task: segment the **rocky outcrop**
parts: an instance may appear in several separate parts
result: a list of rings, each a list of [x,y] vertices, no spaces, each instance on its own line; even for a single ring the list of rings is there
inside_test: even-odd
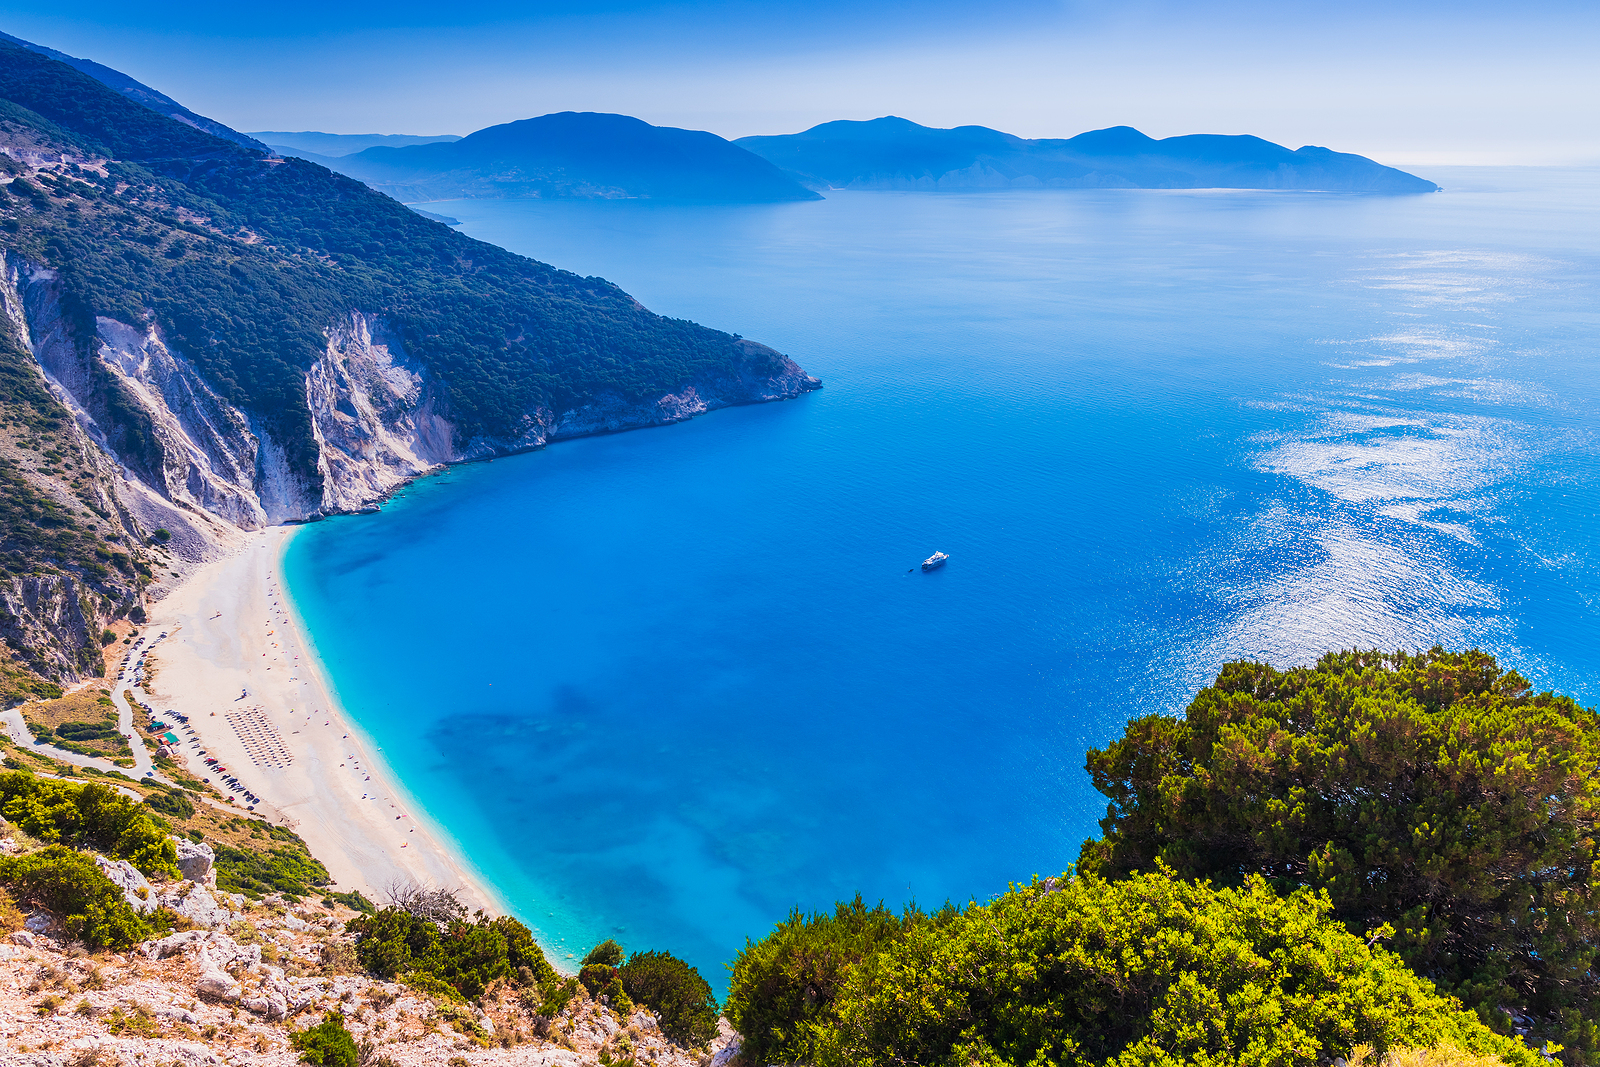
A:
[[[98,636],[113,616],[113,607],[73,575],[37,574],[0,578],[0,637],[40,676],[72,680],[95,673],[101,657]]]
[[[181,838],[172,838],[175,845],[177,857],[177,865],[184,878],[198,885],[216,885],[215,852],[210,845],[202,842],[196,842]]]
[[[458,458],[454,445],[455,426],[441,414],[437,390],[420,365],[408,358],[401,344],[382,320],[355,310],[328,331],[328,345],[320,359],[307,370],[306,388],[324,488],[320,507],[325,512],[351,511],[366,506],[415,476]]]
[[[534,447],[561,440],[679,422],[719,408],[790,399],[821,387],[821,381],[806,374],[793,360],[758,342],[742,340],[737,343],[741,358],[726,374],[686,385],[682,390],[645,401],[629,401],[617,396],[602,396],[589,405],[556,413],[542,408],[531,422],[530,431],[515,441],[476,439],[465,449],[465,458],[476,458]]]
[[[95,854],[94,861],[108,879],[121,891],[127,903],[136,911],[142,913],[153,911],[158,907],[151,885],[144,875],[126,860],[111,860]]]

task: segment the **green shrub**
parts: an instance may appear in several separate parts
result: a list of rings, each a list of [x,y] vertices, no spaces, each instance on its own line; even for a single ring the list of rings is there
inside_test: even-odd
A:
[[[1179,718],[1157,714],[1130,722],[1124,737],[1087,757],[1095,785],[1110,798],[1102,840],[1084,845],[1079,868],[1114,878],[1164,862],[1182,875],[1238,885],[1252,872],[1263,873],[1282,893],[1301,885],[1328,892],[1335,916],[1357,935],[1389,923],[1397,931],[1390,947],[1417,971],[1459,996],[1504,1033],[1512,1027],[1506,1008],[1532,1015],[1534,1035],[1566,1044],[1569,1063],[1598,1063],[1600,903],[1594,879],[1600,854],[1593,828],[1600,803],[1600,719],[1568,698],[1533,693],[1528,683],[1481,652],[1449,653],[1437,648],[1421,655],[1348,652],[1324,656],[1314,668],[1279,671],[1260,663],[1230,662]]]
[[[617,976],[617,968],[601,963],[587,963],[582,965],[578,978],[581,985],[593,996],[597,996],[610,986]]]
[[[94,948],[126,949],[150,936],[158,927],[134,911],[122,894],[88,855],[60,845],[50,845],[36,852],[12,857],[0,856],[0,883],[18,900],[47,910],[61,922],[68,937]]]
[[[1496,1034],[1385,950],[1371,947],[1328,916],[1328,900],[1303,889],[1283,899],[1256,876],[1240,888],[1219,890],[1156,872],[1109,883],[1093,876],[1038,882],[935,921],[916,923],[852,967],[830,1007],[808,1024],[816,1067],[871,1067],[891,1063],[937,1065],[1059,1064],[1170,1067],[1182,1064],[1318,1067],[1363,1045],[1378,1051],[1447,1044],[1472,1053],[1496,1055],[1519,1067],[1535,1067],[1540,1058],[1518,1040]]]
[[[495,929],[505,941],[508,966],[512,972],[519,974],[519,983],[542,986],[560,979],[525,925],[507,915],[488,920],[488,925]]]
[[[761,942],[749,941],[734,963],[725,1013],[742,1036],[747,1054],[756,1063],[810,1063],[814,1029],[831,1016],[833,1003],[853,967],[905,934],[906,929],[924,917],[912,908],[900,917],[880,905],[868,909],[859,893],[852,902],[837,904],[833,913],[807,916],[796,910]]]
[[[330,907],[336,904],[340,904],[353,910],[366,914],[376,914],[378,910],[374,904],[358,891],[351,891],[344,893],[332,893],[324,898],[324,904]]]
[[[99,783],[80,784],[38,778],[25,771],[0,772],[0,815],[41,841],[92,848],[129,861],[147,876],[177,877],[175,848],[142,805]]]
[[[176,791],[158,791],[146,795],[144,802],[154,810],[177,819],[185,820],[193,816],[196,810],[192,801],[181,793]]]
[[[543,987],[559,980],[525,926],[510,917],[486,918],[480,912],[473,920],[453,919],[441,925],[394,906],[350,920],[346,928],[356,934],[356,953],[362,967],[378,978],[403,980],[419,988],[438,990],[437,982],[447,986],[455,997],[476,998],[495,980],[505,979],[519,985]]]
[[[616,941],[612,939],[606,939],[594,946],[582,960],[582,965],[597,964],[613,967],[619,966],[623,961],[625,953],[623,947]]]
[[[539,998],[538,1005],[538,1012],[547,1017],[559,1015],[568,1005],[581,987],[576,978],[565,978],[554,977],[538,987]]]
[[[685,1047],[698,1047],[709,1043],[717,1034],[718,1009],[712,989],[696,969],[669,953],[653,951],[633,954],[618,972],[621,986],[633,1001],[643,1004],[657,1014],[662,1031],[674,1042]]]
[[[219,843],[214,845],[218,888],[258,898],[272,892],[280,892],[297,899],[307,894],[314,888],[328,885],[332,879],[325,866],[311,855],[301,839],[285,828],[269,827],[270,836],[277,842],[260,851],[246,850]]]
[[[353,1038],[344,1025],[343,1016],[338,1013],[329,1011],[317,1026],[292,1034],[290,1038],[292,1046],[301,1052],[300,1062],[318,1067],[359,1067],[360,1059],[359,1052]]]

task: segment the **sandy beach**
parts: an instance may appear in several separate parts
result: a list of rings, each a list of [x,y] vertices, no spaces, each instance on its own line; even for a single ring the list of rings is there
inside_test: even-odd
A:
[[[169,633],[152,655],[156,671],[147,701],[158,713],[170,709],[187,715],[201,741],[181,746],[191,772],[217,781],[198,750],[216,758],[260,801],[257,811],[294,829],[329,870],[339,891],[358,890],[381,905],[391,884],[404,881],[459,890],[468,906],[504,913],[503,902],[454,849],[342,711],[325,674],[304,637],[283,588],[281,561],[294,527],[276,527],[250,535],[239,552],[201,568],[152,609],[147,634]]]

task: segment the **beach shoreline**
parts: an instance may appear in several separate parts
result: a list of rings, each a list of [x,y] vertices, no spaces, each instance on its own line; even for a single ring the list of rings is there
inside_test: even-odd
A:
[[[284,583],[283,558],[297,527],[279,526],[248,534],[239,550],[198,569],[151,608],[147,634],[168,633],[154,654],[158,667],[145,700],[159,714],[171,710],[187,716],[200,740],[180,746],[190,772],[218,784],[219,776],[205,765],[202,750],[260,800],[255,812],[294,830],[329,871],[338,892],[358,891],[381,906],[393,885],[409,883],[456,890],[467,907],[505,915],[510,909],[459,847],[411,795],[375,743],[346,712]],[[244,798],[219,786],[246,810]]]

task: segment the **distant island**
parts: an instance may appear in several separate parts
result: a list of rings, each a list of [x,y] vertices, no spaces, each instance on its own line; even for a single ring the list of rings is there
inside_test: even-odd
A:
[[[764,159],[712,133],[657,126],[623,115],[583,112],[564,112],[488,127],[458,140],[402,146],[376,145],[348,155],[320,155],[312,160],[407,202],[463,198],[613,199],[646,198],[685,201],[756,202],[812,200],[821,198]],[[303,144],[315,134],[300,134]]]
[[[1231,188],[1307,190],[1349,193],[1406,194],[1440,191],[1437,184],[1361,156],[1313,146],[1293,150],[1258,137],[1201,134],[1154,139],[1127,125],[1092,131],[1067,139],[1026,139],[978,125],[935,130],[896,116],[864,121],[833,121],[791,135],[742,137],[733,142],[772,162],[800,184],[812,189],[970,190],[1000,188]]]

